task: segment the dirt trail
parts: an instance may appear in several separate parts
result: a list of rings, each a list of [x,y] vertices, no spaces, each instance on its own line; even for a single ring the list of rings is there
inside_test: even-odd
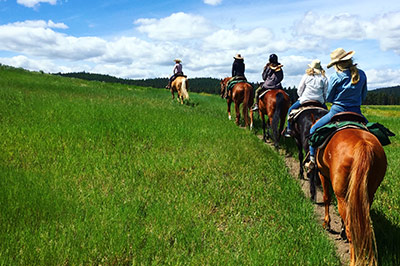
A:
[[[331,205],[329,209],[331,220],[331,232],[326,231],[327,236],[333,241],[336,247],[337,253],[343,265],[349,265],[350,256],[349,255],[349,244],[341,239],[340,235],[341,227],[341,219],[337,212],[335,208]],[[310,198],[309,188],[309,184],[308,179],[302,180],[298,180],[299,167],[299,163],[296,159],[291,156],[287,154],[285,150],[280,149],[279,151],[280,155],[284,156],[286,164],[292,177],[298,181],[306,197]],[[323,204],[323,196],[322,187],[317,188],[316,201],[317,202],[314,206],[314,211],[319,223],[320,223],[321,227],[324,219],[325,212]],[[273,144],[268,142],[269,143],[265,143],[270,146],[274,149]],[[262,135],[258,135],[258,138],[262,140]]]

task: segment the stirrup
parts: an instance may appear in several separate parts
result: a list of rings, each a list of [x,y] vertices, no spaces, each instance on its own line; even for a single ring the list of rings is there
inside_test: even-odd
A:
[[[312,172],[315,168],[316,166],[314,162],[310,160],[309,162],[308,160],[307,164],[306,162],[304,166],[308,169],[307,172],[308,173]]]

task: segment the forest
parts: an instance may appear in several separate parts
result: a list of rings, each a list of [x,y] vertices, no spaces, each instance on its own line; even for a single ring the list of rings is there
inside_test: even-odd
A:
[[[109,75],[89,73],[87,72],[76,72],[72,73],[56,73],[55,75],[82,79],[87,80],[93,80],[105,82],[116,83],[157,88],[165,88],[168,82],[168,78],[137,79],[126,79],[114,77]],[[363,104],[368,105],[396,105],[400,104],[400,85],[392,87],[384,88],[368,91],[367,97]],[[215,78],[208,77],[206,78],[189,78],[189,91],[199,93],[220,94],[220,80]],[[293,88],[289,87],[284,89],[288,94],[292,102],[296,101],[298,97],[295,85]],[[252,83],[255,90],[256,88],[256,84]]]

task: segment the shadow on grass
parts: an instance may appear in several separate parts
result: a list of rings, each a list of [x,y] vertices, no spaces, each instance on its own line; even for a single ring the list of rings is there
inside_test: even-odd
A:
[[[384,214],[380,212],[375,210],[371,210],[371,218],[373,222],[374,230],[377,244],[379,265],[400,265],[400,228],[387,219]]]

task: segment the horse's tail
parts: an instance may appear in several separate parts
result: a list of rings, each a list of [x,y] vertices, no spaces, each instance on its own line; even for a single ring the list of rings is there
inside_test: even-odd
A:
[[[282,108],[285,104],[284,103],[285,99],[283,94],[282,92],[278,92],[276,95],[276,100],[275,111],[273,115],[272,124],[273,134],[275,139],[273,140],[276,142],[278,142],[279,138],[279,134],[278,125],[280,120],[282,109]]]
[[[363,141],[359,141],[354,148],[355,151],[351,170],[347,195],[346,197],[347,201],[346,224],[349,228],[354,249],[354,253],[356,265],[377,265],[377,254],[376,241],[370,218],[370,206],[368,190],[368,178],[371,166],[374,158],[373,143],[367,140]]]
[[[185,99],[189,99],[188,88],[188,80],[187,78],[183,78],[182,80],[181,87],[181,92],[184,98]]]

